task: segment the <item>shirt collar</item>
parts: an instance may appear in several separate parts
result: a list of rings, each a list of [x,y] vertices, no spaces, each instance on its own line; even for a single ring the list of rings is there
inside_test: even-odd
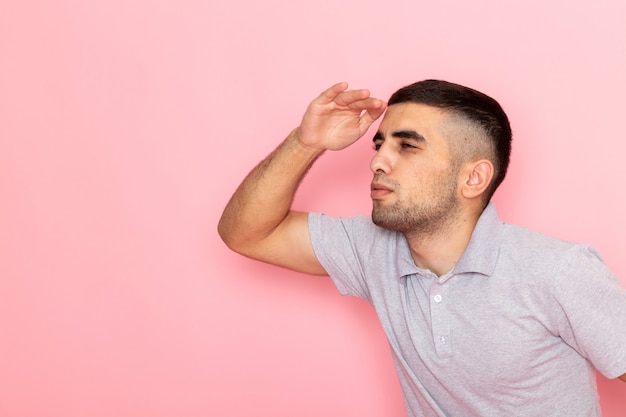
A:
[[[499,252],[501,237],[501,232],[503,224],[496,212],[494,203],[489,203],[481,215],[472,233],[469,244],[458,262],[453,269],[445,276],[449,276],[465,273],[479,273],[489,277],[492,274],[495,268]],[[415,274],[423,275],[428,272],[421,269],[415,265],[406,239],[402,234],[398,234],[399,244],[400,251],[396,260],[396,266],[400,276]]]
[[[498,215],[494,203],[489,203],[481,215],[474,229],[469,243],[460,260],[453,269],[453,274],[467,273],[474,272],[489,276],[493,273],[498,258],[503,224]]]

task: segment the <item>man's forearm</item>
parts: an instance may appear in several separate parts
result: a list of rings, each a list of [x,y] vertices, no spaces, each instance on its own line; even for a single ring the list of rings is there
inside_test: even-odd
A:
[[[242,252],[246,245],[250,245],[261,240],[270,235],[272,231],[276,229],[288,214],[296,191],[301,181],[312,164],[324,152],[302,146],[298,139],[298,129],[294,129],[280,146],[250,172],[236,191],[227,205],[219,222],[218,230],[225,243],[235,251]]]
[[[387,103],[371,97],[368,90],[347,90],[347,83],[337,83],[323,92],[309,104],[300,124],[275,151],[258,165],[243,181],[227,205],[218,226],[218,230],[225,243],[235,251],[252,258],[304,272],[320,274],[325,272],[314,253],[308,233],[308,220],[304,213],[298,213],[290,210],[294,195],[302,179],[315,160],[326,150],[340,150],[356,142],[385,110]]]

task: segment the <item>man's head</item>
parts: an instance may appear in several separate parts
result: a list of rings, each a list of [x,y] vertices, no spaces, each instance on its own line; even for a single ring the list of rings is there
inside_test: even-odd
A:
[[[456,140],[456,156],[464,160],[475,158],[487,158],[493,163],[495,172],[489,188],[485,192],[483,200],[486,204],[492,196],[505,177],[510,161],[512,133],[508,118],[502,108],[496,100],[476,90],[456,84],[439,80],[424,80],[404,87],[395,92],[388,101],[389,106],[404,103],[416,103],[438,108],[449,114],[457,129],[449,129],[448,134],[461,133],[464,137],[450,138]]]
[[[390,97],[387,111],[374,138],[374,146],[377,152],[370,165],[375,177],[372,182],[373,220],[379,226],[408,233],[433,234],[445,229],[453,230],[462,217],[461,213],[469,208],[475,216],[482,210],[505,175],[509,161],[511,142],[511,133],[507,117],[494,100],[474,90],[444,81],[426,80],[400,89]]]

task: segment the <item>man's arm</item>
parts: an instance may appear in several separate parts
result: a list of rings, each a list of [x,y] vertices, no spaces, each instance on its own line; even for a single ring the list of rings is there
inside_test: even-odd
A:
[[[625,382],[626,382],[626,373],[621,376],[618,378],[620,379]]]
[[[291,206],[296,190],[308,170],[319,156],[327,150],[341,150],[360,138],[374,121],[384,112],[386,105],[383,101],[370,97],[367,90],[347,90],[347,83],[339,83],[326,90],[310,104],[299,127],[293,130],[278,148],[250,172],[235,192],[224,210],[218,226],[219,235],[231,249],[245,256],[305,273],[324,275],[325,271],[315,256],[310,240],[308,228],[308,214],[291,210]]]

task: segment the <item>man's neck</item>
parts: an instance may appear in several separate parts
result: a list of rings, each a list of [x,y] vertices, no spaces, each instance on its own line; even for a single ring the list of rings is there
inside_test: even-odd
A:
[[[479,217],[479,215],[466,215],[462,216],[438,230],[436,233],[429,233],[429,235],[405,233],[406,238],[415,264],[420,268],[429,270],[438,276],[442,276],[451,270],[457,263],[460,259],[468,245]]]

